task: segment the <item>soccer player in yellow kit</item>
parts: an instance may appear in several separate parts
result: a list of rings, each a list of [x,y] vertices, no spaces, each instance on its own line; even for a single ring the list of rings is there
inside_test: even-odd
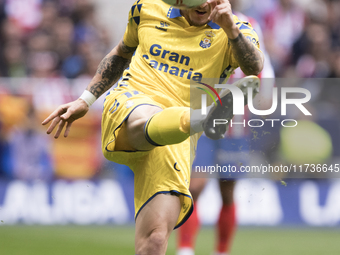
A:
[[[257,75],[263,68],[263,55],[259,48],[257,35],[250,25],[242,22],[233,14],[228,0],[209,1],[196,8],[185,10],[172,8],[161,1],[139,0],[132,6],[129,16],[129,20],[123,40],[102,60],[94,77],[80,98],[70,103],[58,107],[42,124],[52,122],[46,133],[50,134],[57,125],[58,127],[54,138],[58,138],[66,125],[64,136],[68,136],[72,123],[86,114],[91,104],[122,77],[117,86],[109,92],[105,99],[102,120],[102,150],[106,158],[115,162],[128,165],[135,173],[135,199],[136,223],[135,246],[136,254],[140,255],[165,254],[168,238],[172,230],[185,222],[192,212],[193,205],[189,187],[191,167],[197,141],[203,130],[219,137],[226,131],[212,129],[206,122],[211,116],[229,119],[233,116],[226,116],[221,105],[211,107],[205,119],[190,117],[190,82],[199,82],[204,78],[209,78],[226,76],[239,66],[247,75]],[[259,81],[254,77],[243,84],[256,88]],[[221,99],[225,106],[231,103],[226,93]]]

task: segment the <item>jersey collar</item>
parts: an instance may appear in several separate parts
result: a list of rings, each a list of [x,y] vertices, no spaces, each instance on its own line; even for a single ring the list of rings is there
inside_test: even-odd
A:
[[[180,12],[180,9],[174,8],[175,7],[170,7],[168,12],[167,17],[172,19],[173,18],[181,17],[182,16]],[[220,26],[215,23],[211,21],[207,23],[212,29],[220,29]]]

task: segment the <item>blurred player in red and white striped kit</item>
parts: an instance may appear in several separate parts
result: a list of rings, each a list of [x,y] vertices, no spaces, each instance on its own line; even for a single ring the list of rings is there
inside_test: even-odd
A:
[[[244,128],[241,124],[232,128],[230,127],[225,138],[218,141],[212,140],[203,135],[200,139],[197,153],[194,166],[211,165],[216,165],[216,163],[220,165],[234,165],[247,164],[247,157],[249,150],[250,131],[249,128]],[[234,193],[235,179],[220,179],[219,183],[222,200],[222,205],[216,227],[216,242],[214,255],[225,255],[230,254],[232,242],[236,231],[237,222],[236,215],[236,209],[234,201]],[[193,197],[195,204],[194,210],[191,216],[183,226],[178,230],[177,247],[177,255],[194,255],[194,250],[195,242],[200,226],[200,221],[197,210],[197,201],[201,192],[207,184],[208,178],[191,178],[190,191]],[[274,70],[272,66],[264,45],[262,31],[258,23],[253,19],[235,11],[234,14],[244,21],[250,22],[259,36],[261,49],[265,56],[264,68],[258,78],[275,78]],[[265,86],[261,85],[260,95],[262,102],[266,102],[271,103],[272,86]],[[241,78],[245,77],[240,68],[237,68],[231,78]],[[233,122],[241,122],[249,116],[242,116],[238,115],[233,117]],[[236,0],[230,0],[234,10],[237,5]],[[274,84],[273,81],[268,84]]]

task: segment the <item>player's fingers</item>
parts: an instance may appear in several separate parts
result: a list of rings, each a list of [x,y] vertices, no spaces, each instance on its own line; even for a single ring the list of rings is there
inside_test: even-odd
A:
[[[67,120],[72,116],[70,115],[74,114],[74,111],[72,107],[71,107],[67,109],[65,109],[65,113],[61,115],[61,117],[63,120]]]
[[[55,138],[57,139],[60,135],[62,131],[62,130],[64,127],[66,123],[66,121],[61,119],[61,122],[60,120],[59,125],[56,133],[54,137]]]
[[[217,6],[217,1],[211,1],[213,0],[206,2],[209,3],[211,7],[211,11],[212,10]]]
[[[66,128],[64,133],[64,137],[68,137],[70,130],[71,126],[73,122],[67,122]]]
[[[215,7],[209,17],[209,20],[213,20],[213,22],[217,21],[221,16],[224,13],[231,13],[232,15],[230,7],[227,3],[223,3],[223,4],[216,6],[216,9]]]
[[[222,14],[225,13],[226,9],[224,8],[227,6],[223,5],[218,6],[216,9],[215,7],[216,12],[215,13],[215,17],[214,17],[216,21],[219,17],[221,17]]]
[[[214,4],[216,5],[221,3],[221,0],[208,0],[207,3]]]
[[[55,111],[47,117],[42,123],[42,125],[46,125],[47,124],[53,119],[57,116],[59,115],[55,113]]]
[[[224,12],[226,10],[232,9],[229,7],[231,6],[226,3],[223,3],[219,5],[214,8],[214,11],[220,12]]]
[[[217,10],[218,9],[214,8],[211,13],[208,19],[214,21],[215,20],[214,17],[216,16]]]
[[[220,16],[219,12],[216,12],[215,16],[213,18],[213,22],[215,22],[216,23],[219,19],[221,15]]]
[[[42,123],[42,125],[46,125],[47,124],[52,120],[58,116],[61,116],[59,115],[63,114],[64,110],[62,106],[59,107],[46,118]]]
[[[59,122],[60,121],[60,117],[58,116],[56,117],[55,117],[47,130],[47,134],[51,134],[54,129]]]
[[[211,15],[217,5],[217,2],[215,1],[210,1],[210,3],[208,0],[208,4],[209,3],[211,12],[209,18],[207,19],[211,20],[212,15]]]

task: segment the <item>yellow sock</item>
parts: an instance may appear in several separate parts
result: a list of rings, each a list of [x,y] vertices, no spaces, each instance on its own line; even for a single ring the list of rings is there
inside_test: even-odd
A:
[[[190,108],[182,107],[171,107],[153,115],[147,122],[144,129],[145,136],[149,143],[156,146],[161,146],[175,144],[182,142],[187,139],[190,135]]]

